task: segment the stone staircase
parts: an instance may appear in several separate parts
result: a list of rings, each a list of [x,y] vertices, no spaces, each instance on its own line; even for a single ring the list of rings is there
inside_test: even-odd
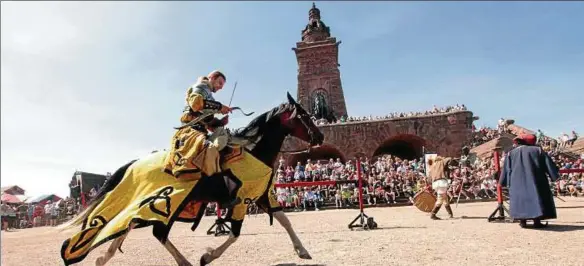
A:
[[[512,124],[507,126],[507,127],[510,131],[510,133],[516,136],[523,134],[536,134],[536,132],[517,125],[515,124]]]
[[[470,154],[473,154],[479,158],[482,159],[488,158],[492,156],[492,151],[497,147],[502,148],[506,152],[512,149],[514,135],[507,133],[503,133],[500,137],[494,139],[475,147],[470,150]]]

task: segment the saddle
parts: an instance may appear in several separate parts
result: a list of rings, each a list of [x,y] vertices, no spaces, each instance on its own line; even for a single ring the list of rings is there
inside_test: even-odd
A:
[[[237,146],[244,147],[249,149],[253,149],[253,145],[255,145],[253,138],[256,136],[258,129],[253,129],[246,132],[245,131],[246,128],[237,128],[239,129],[235,129],[232,133],[228,128],[229,138],[228,143],[226,148],[231,146],[232,147],[239,147]],[[259,140],[255,140],[256,143]]]
[[[225,148],[220,151],[220,164],[222,165],[228,162],[238,159],[242,158],[242,157],[244,150],[244,146],[232,144],[230,142]]]
[[[241,156],[245,148],[253,148],[247,146],[254,143],[242,133],[243,128],[238,128],[232,134],[227,128],[229,138],[228,139],[227,144],[220,152],[220,164],[223,164],[236,158]]]

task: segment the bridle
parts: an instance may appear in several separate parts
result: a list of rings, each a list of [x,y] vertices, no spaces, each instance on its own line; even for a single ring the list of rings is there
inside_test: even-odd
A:
[[[295,155],[296,154],[309,153],[311,152],[311,148],[315,147],[316,148],[320,147],[318,146],[320,145],[316,145],[314,146],[310,146],[307,148],[295,150],[286,151],[280,150],[280,153],[287,154]]]
[[[309,153],[311,152],[311,148],[317,148],[320,146],[318,145],[311,145],[307,148],[304,148],[296,150],[292,150],[286,151],[280,150],[280,153],[295,155],[296,154]],[[310,126],[308,126],[306,122],[303,120],[301,115],[297,114],[296,117],[302,124],[307,130],[307,134],[309,135],[310,139],[310,143],[312,143],[314,137],[313,132]],[[287,137],[289,134],[288,132]]]

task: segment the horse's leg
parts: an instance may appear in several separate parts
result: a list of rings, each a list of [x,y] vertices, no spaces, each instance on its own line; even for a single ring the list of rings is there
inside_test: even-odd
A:
[[[278,211],[273,213],[273,217],[284,227],[289,235],[294,247],[295,252],[297,253],[300,258],[305,259],[312,259],[312,258],[309,253],[304,247],[302,243],[296,234],[293,228],[291,223],[283,211]]]
[[[188,261],[178,250],[170,241],[168,238],[163,244],[165,248],[166,248],[176,261],[177,262],[179,266],[192,266],[192,264],[188,262]]]
[[[216,259],[220,257],[231,245],[237,241],[238,237],[235,236],[231,233],[226,241],[221,245],[215,249],[209,248],[207,248],[207,252],[201,257],[200,261],[200,265],[206,265]]]
[[[128,230],[128,232],[112,241],[112,243],[103,256],[97,258],[96,261],[96,266],[102,266],[106,264],[115,254],[117,249],[120,248],[121,245],[131,230],[134,228],[135,224],[131,224]]]

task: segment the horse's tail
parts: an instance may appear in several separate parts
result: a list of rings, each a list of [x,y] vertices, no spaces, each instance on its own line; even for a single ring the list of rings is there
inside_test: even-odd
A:
[[[134,160],[119,168],[104,184],[101,188],[96,196],[91,201],[85,210],[80,213],[69,221],[57,227],[61,231],[69,229],[80,226],[88,217],[93,211],[103,200],[108,192],[114,190],[116,186],[120,183],[124,176],[127,170],[136,160]]]

